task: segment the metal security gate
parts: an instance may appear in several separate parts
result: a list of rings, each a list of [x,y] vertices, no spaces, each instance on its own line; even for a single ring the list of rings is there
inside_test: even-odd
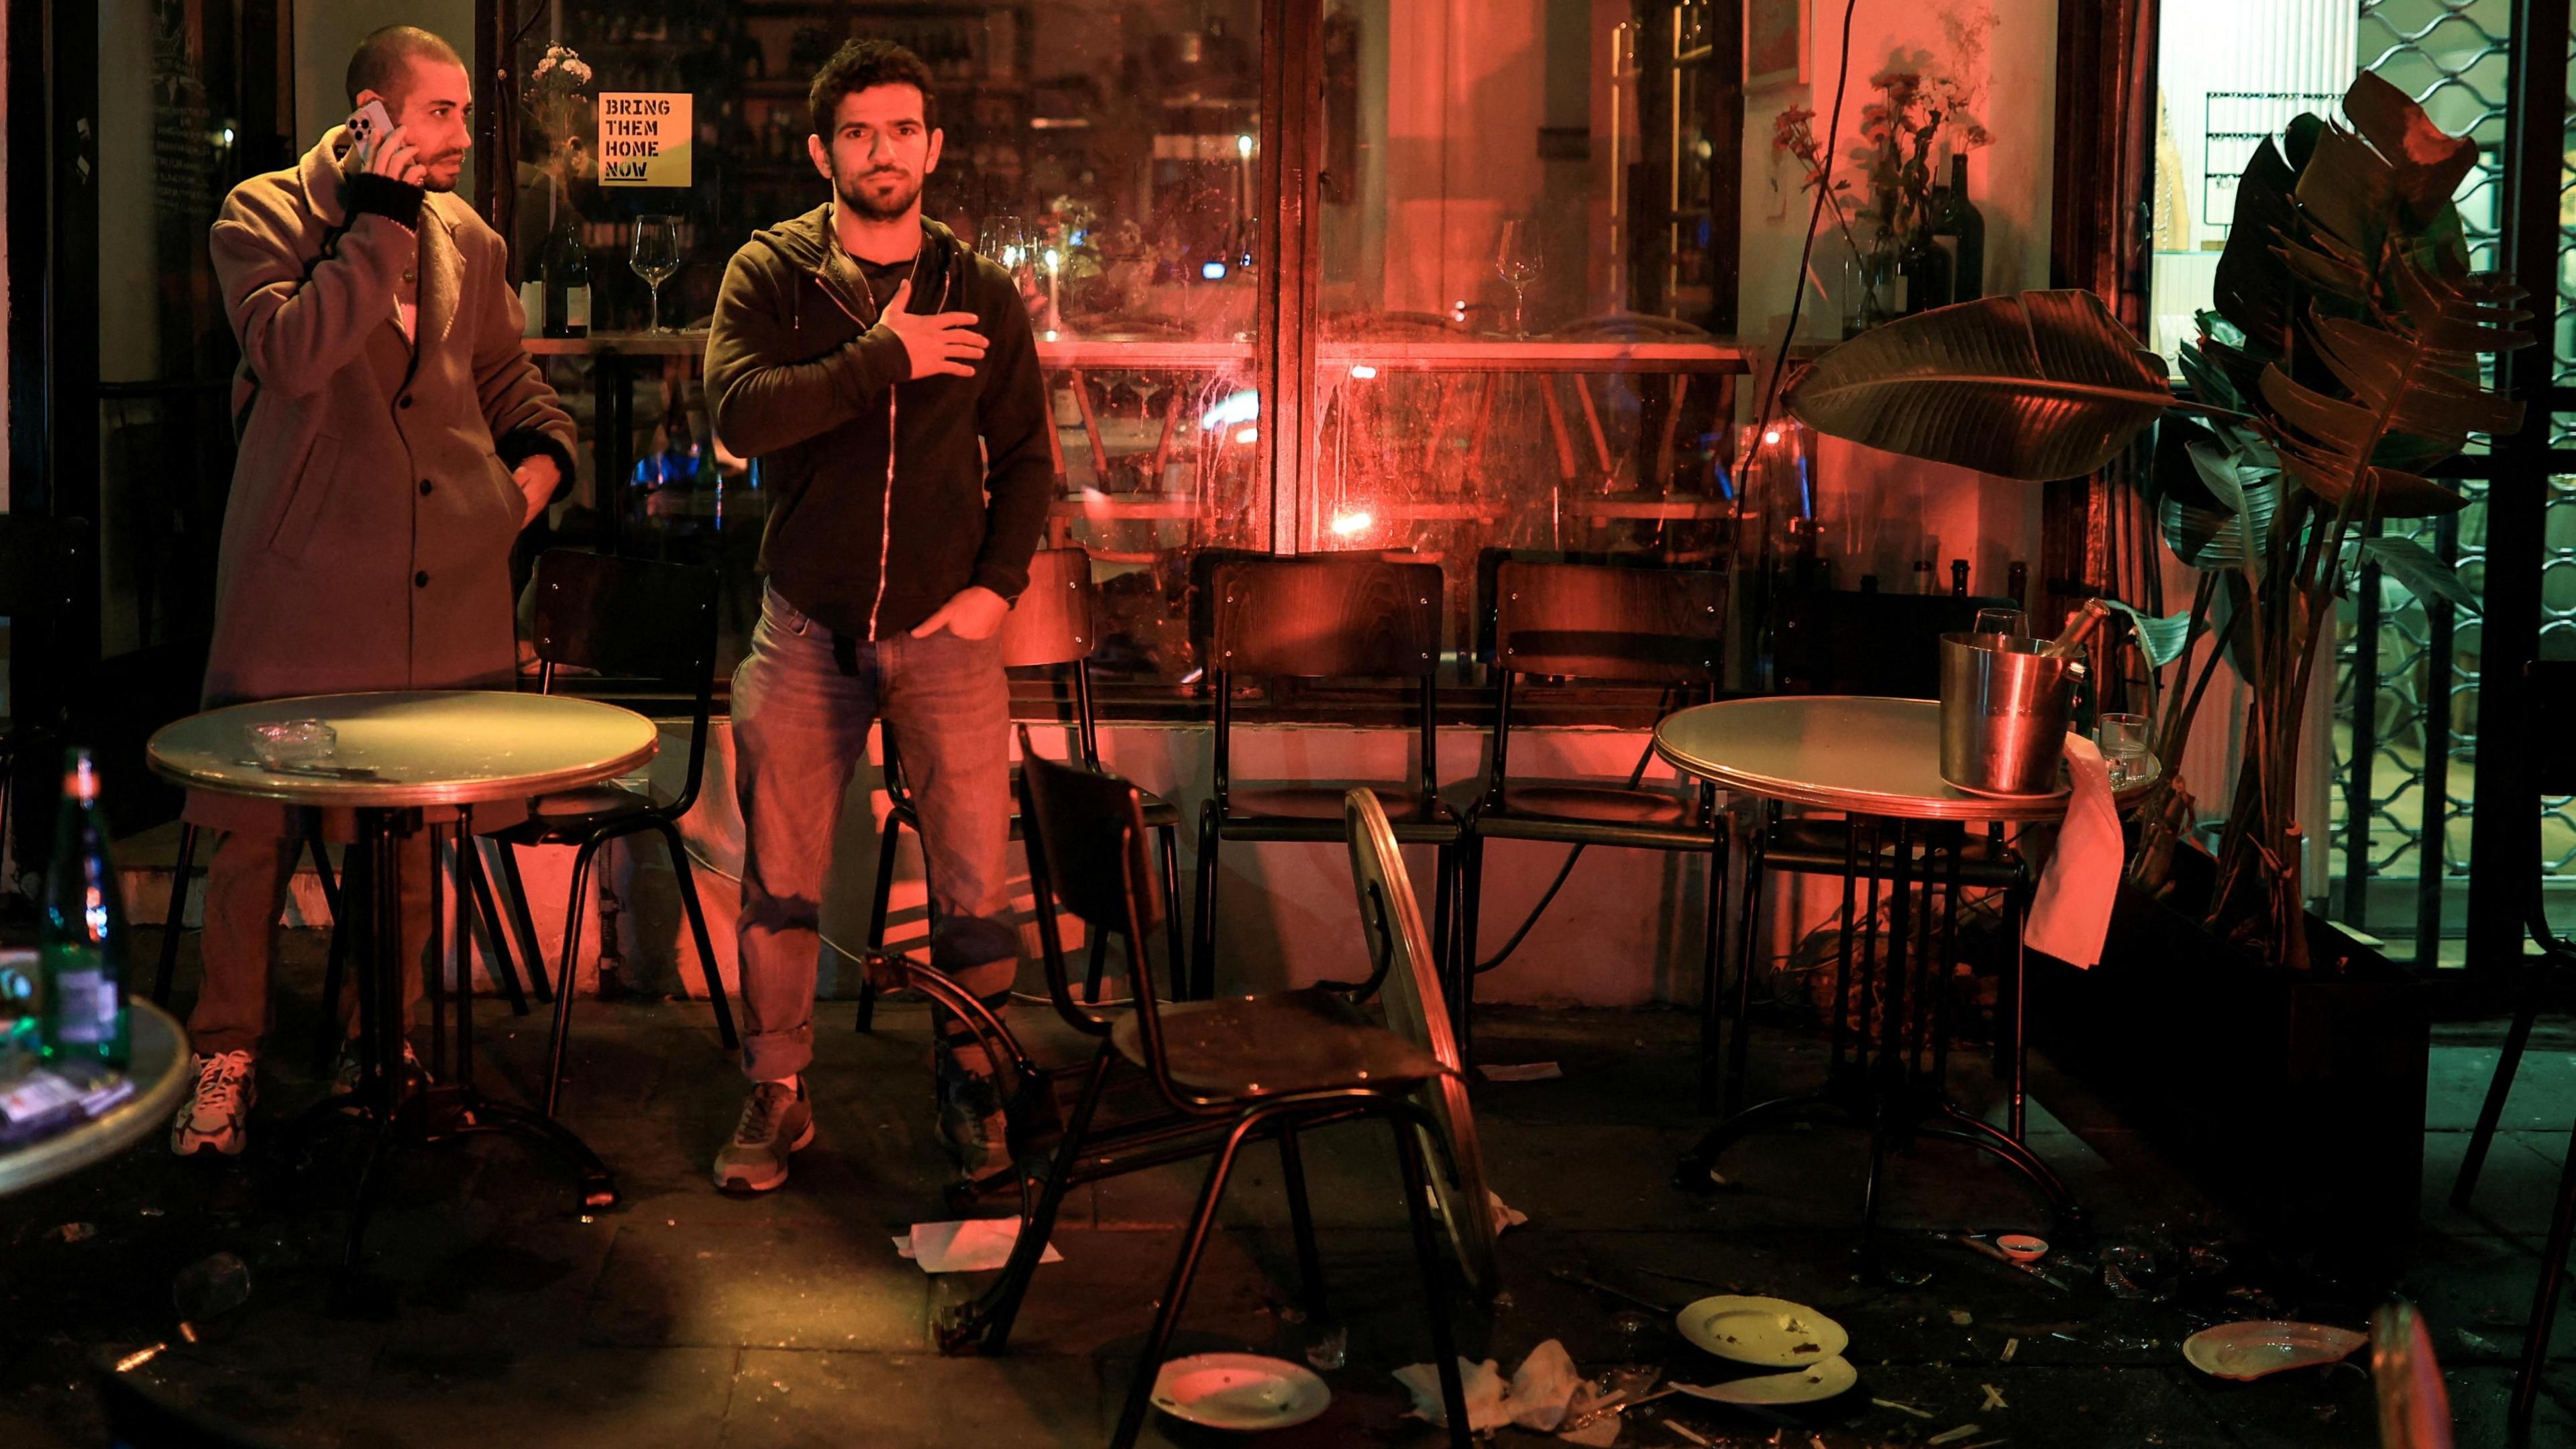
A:
[[[2472,783],[2476,776],[2485,631],[2481,616],[2413,596],[2367,564],[2340,613],[2334,707],[2333,873],[2329,905],[2334,915],[2388,941],[2391,954],[2423,960],[2458,964],[2468,918]],[[2358,62],[2413,95],[2445,131],[2475,135],[2481,159],[2458,200],[2476,268],[2499,267],[2508,232],[2509,98],[2517,6],[2509,0],[2361,0]],[[2446,519],[2393,521],[2384,527],[2456,563],[2473,593],[2487,597],[2491,484],[2501,463],[2482,442],[2476,442],[2444,471],[2471,499],[2466,510]],[[2542,654],[2576,656],[2576,481],[2553,475],[2542,508],[2539,610]],[[2576,801],[2550,801],[2540,831],[2538,868],[2576,884]],[[2576,130],[2567,127],[2566,68],[2560,68],[2558,192],[2534,198],[2563,216]],[[2553,392],[2576,380],[2565,323],[2547,343]],[[2576,290],[2569,228],[2558,226],[2560,313]],[[2576,444],[2576,413],[2552,409],[2546,420],[2552,450]],[[2564,16],[2536,32],[2564,41]],[[2529,873],[2533,864],[2518,860],[2497,865],[2502,872]],[[2499,658],[2519,658],[2519,649],[2500,640]]]

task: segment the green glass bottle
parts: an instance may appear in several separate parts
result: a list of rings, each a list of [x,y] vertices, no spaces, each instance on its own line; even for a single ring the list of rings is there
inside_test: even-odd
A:
[[[99,808],[99,774],[88,749],[74,747],[67,751],[55,846],[46,877],[40,938],[41,1051],[47,1062],[123,1068],[129,1055],[129,1026],[124,984],[127,933],[118,878],[110,856],[107,826]]]

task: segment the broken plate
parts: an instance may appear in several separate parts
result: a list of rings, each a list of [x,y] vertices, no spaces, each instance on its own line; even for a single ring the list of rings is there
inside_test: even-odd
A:
[[[1157,1375],[1151,1402],[1166,1413],[1206,1427],[1244,1431],[1270,1430],[1303,1423],[1320,1415],[1330,1402],[1330,1391],[1320,1377],[1303,1366],[1267,1356],[1236,1353],[1209,1353],[1167,1361]]]
[[[1848,1347],[1848,1333],[1837,1323],[1809,1306],[1769,1297],[1722,1295],[1694,1301],[1679,1312],[1677,1326],[1688,1342],[1715,1356],[1753,1365],[1786,1368],[1817,1366]]]
[[[2366,1335],[2356,1331],[2311,1323],[2261,1320],[2219,1324],[2188,1337],[2182,1345],[2185,1358],[2194,1367],[2213,1376],[2233,1380],[2252,1380],[2285,1370],[2339,1362],[2369,1341]]]
[[[1716,1402],[1763,1406],[1803,1404],[1835,1397],[1857,1385],[1857,1370],[1846,1358],[1837,1355],[1798,1371],[1752,1377],[1710,1385],[1674,1384],[1680,1392]]]

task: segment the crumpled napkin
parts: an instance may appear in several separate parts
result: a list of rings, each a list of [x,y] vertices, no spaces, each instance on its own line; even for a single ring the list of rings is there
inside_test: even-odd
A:
[[[913,1224],[910,1235],[892,1239],[899,1256],[916,1260],[925,1273],[989,1271],[1004,1268],[1015,1247],[1021,1222],[1017,1217]],[[1044,1263],[1062,1262],[1063,1258],[1050,1241],[1040,1257]]]
[[[2083,969],[2099,963],[2107,934],[2115,895],[2125,862],[2125,842],[2106,767],[2095,742],[2070,733],[2065,749],[2072,790],[2053,854],[2043,870],[2024,927],[2023,944]]]
[[[1531,1350],[1507,1384],[1500,1376],[1496,1359],[1475,1363],[1462,1357],[1458,1360],[1471,1431],[1480,1433],[1509,1424],[1542,1431],[1552,1430],[1565,1419],[1582,1379],[1560,1341],[1551,1338]],[[1428,1363],[1404,1366],[1393,1373],[1414,1399],[1411,1413],[1436,1425],[1446,1424],[1446,1413],[1436,1368]]]

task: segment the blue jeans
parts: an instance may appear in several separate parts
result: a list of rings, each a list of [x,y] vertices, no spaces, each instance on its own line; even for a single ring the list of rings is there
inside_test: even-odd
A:
[[[945,631],[919,640],[906,635],[844,644],[837,659],[833,634],[773,590],[764,590],[762,614],[733,682],[732,713],[737,789],[745,836],[738,952],[744,1013],[743,1069],[753,1081],[782,1080],[803,1070],[812,1058],[812,1018],[819,961],[821,896],[844,794],[873,721],[881,719],[898,739],[907,784],[919,812],[933,921],[930,961],[980,997],[1007,993],[1017,972],[1020,936],[1008,916],[1007,849],[1010,816],[1008,692],[997,638],[970,642]]]

